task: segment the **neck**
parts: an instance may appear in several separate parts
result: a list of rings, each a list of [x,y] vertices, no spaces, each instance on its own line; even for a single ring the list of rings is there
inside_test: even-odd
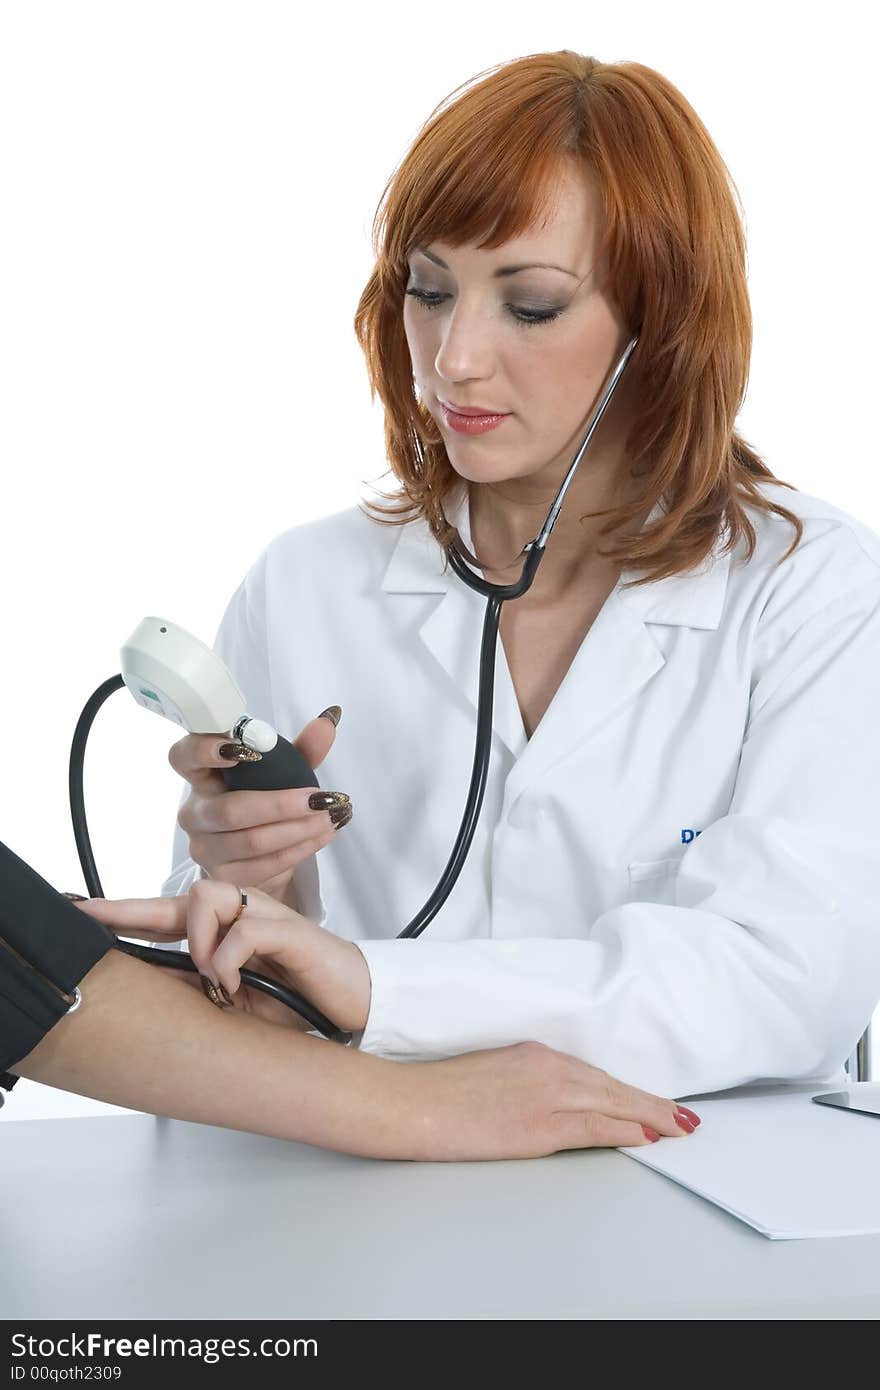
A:
[[[595,468],[578,484],[578,473],[573,477],[527,598],[540,602],[558,601],[583,590],[586,584],[615,578],[621,570],[598,552],[610,539],[599,534],[608,517],[584,517],[584,513],[614,507],[635,494],[612,485],[612,478]],[[512,583],[519,572],[523,546],[538,535],[562,479],[549,486],[538,478],[508,479],[500,484],[469,484],[472,553],[484,563],[484,576],[493,582]]]
[[[629,427],[640,400],[637,382],[623,380],[598,425],[570,483],[528,597],[538,604],[576,596],[587,585],[598,587],[616,579],[621,570],[598,552],[611,538],[599,535],[609,517],[586,515],[632,502],[641,494],[642,482],[631,477],[632,459],[627,450]],[[517,559],[526,543],[536,537],[570,467],[585,426],[584,420],[554,459],[532,473],[484,483],[468,482],[472,551],[493,572],[483,571],[492,582],[509,583],[518,575]],[[647,515],[647,507],[627,528],[627,534],[636,534]]]

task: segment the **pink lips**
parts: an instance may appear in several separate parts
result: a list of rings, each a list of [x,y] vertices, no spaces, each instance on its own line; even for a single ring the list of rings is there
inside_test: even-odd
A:
[[[454,431],[468,435],[479,435],[497,427],[509,416],[506,414],[493,414],[475,413],[471,411],[467,414],[458,412],[449,407],[445,402],[441,401],[441,406],[446,424]]]
[[[482,417],[503,415],[504,413],[485,408],[459,406],[454,403],[446,401],[440,398],[440,403],[448,409],[459,415],[470,417],[482,416]]]

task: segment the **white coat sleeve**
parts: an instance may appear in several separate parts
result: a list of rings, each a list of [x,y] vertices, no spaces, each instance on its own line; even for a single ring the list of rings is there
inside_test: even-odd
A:
[[[278,730],[272,686],[270,661],[267,645],[266,604],[266,569],[269,551],[267,547],[257,559],[228,603],[212,647],[221,658],[244,696],[248,714],[266,721]],[[320,895],[316,856],[312,855],[296,867],[286,899],[287,904],[322,926],[328,912]],[[189,837],[177,823],[174,831],[172,853],[172,872],[162,885],[160,896],[186,895],[195,880],[210,876],[189,856]],[[184,783],[177,813],[190,793],[189,783]],[[290,740],[296,731],[277,730]]]
[[[584,1060],[633,1085],[673,1098],[724,1089],[762,1079],[791,1080],[831,1074],[850,1055],[880,996],[880,821],[876,812],[880,775],[880,575],[855,586],[795,623],[783,607],[754,651],[748,717],[730,810],[687,846],[676,874],[674,903],[629,902],[605,911],[584,930],[584,939],[477,939],[461,942],[358,940],[372,979],[371,1006],[360,1049],[395,1058],[434,1058],[534,1039]]]

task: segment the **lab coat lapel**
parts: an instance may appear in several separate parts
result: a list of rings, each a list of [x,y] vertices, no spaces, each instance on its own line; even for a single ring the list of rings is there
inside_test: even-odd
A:
[[[636,569],[624,570],[588,632],[545,713],[506,781],[504,811],[526,787],[551,772],[555,764],[601,736],[617,712],[636,698],[650,680],[661,680],[666,660],[657,628],[665,625],[715,629],[720,621],[726,590],[730,556],[721,554],[724,539],[720,537],[702,565],[687,575],[678,575],[625,591],[623,586],[644,574]],[[647,526],[660,516],[664,508],[658,503],[642,525]]]
[[[455,685],[475,722],[479,688],[479,663],[486,599],[466,586],[450,568],[442,575],[443,556],[426,523],[421,521],[403,527],[382,582],[383,591],[390,594],[435,593],[444,595],[418,629],[418,636]],[[497,638],[493,706],[493,733],[516,758],[528,744],[499,634]],[[466,495],[444,506],[448,520],[458,527],[465,545],[471,547],[468,503]]]
[[[505,785],[505,810],[522,791],[580,745],[597,736],[619,708],[637,697],[641,689],[662,670],[666,657],[651,628],[660,623],[710,629],[717,628],[724,603],[730,556],[720,554],[723,538],[718,538],[712,552],[697,570],[626,591],[622,585],[639,577],[641,571],[625,570],[597,616],[531,739],[527,739],[500,635],[497,641],[492,730],[516,759]],[[442,554],[424,521],[403,527],[381,586],[386,593],[430,592],[444,595],[418,629],[420,639],[447,673],[475,715],[478,696],[479,658],[486,599],[466,587],[450,568],[442,575]],[[458,526],[466,546],[471,547],[467,492],[446,512],[450,522]],[[651,524],[663,510],[659,503],[643,524]]]
[[[572,753],[577,746],[601,735],[601,730],[621,706],[637,697],[640,690],[665,664],[665,659],[652,634],[634,611],[622,602],[616,588],[604,603],[509,778],[505,798],[508,805],[528,785],[552,770],[553,765]]]

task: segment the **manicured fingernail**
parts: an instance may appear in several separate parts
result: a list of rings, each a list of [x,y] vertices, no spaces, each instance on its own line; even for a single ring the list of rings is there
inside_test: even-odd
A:
[[[353,809],[350,804],[347,806],[339,806],[329,811],[331,821],[337,830],[342,828],[350,822],[353,816]]]
[[[308,808],[315,810],[328,810],[334,807],[346,806],[350,804],[350,798],[347,794],[339,792],[315,792],[308,797]]]
[[[212,981],[204,975],[200,974],[200,978],[203,991],[208,999],[219,1008],[223,1008],[224,1005]]]
[[[232,999],[223,985],[224,984],[218,982],[216,987],[227,1005],[232,1005]]]
[[[229,742],[221,745],[218,751],[222,758],[235,762],[255,762],[262,759],[262,754],[258,751],[241,744]]]
[[[699,1126],[701,1122],[700,1117],[694,1112],[687,1107],[677,1106],[677,1113],[690,1119],[694,1126]]]
[[[652,1142],[658,1141],[661,1137],[659,1133],[652,1128],[645,1125],[641,1126],[646,1138]]]
[[[325,717],[331,720],[336,727],[340,721],[342,714],[342,708],[338,705],[332,705],[321,712],[318,717]]]
[[[66,898],[73,901],[89,901],[84,895],[65,891],[62,895]]]
[[[692,1134],[695,1130],[696,1126],[683,1114],[678,1114],[676,1117],[676,1124],[684,1131],[688,1134]]]

